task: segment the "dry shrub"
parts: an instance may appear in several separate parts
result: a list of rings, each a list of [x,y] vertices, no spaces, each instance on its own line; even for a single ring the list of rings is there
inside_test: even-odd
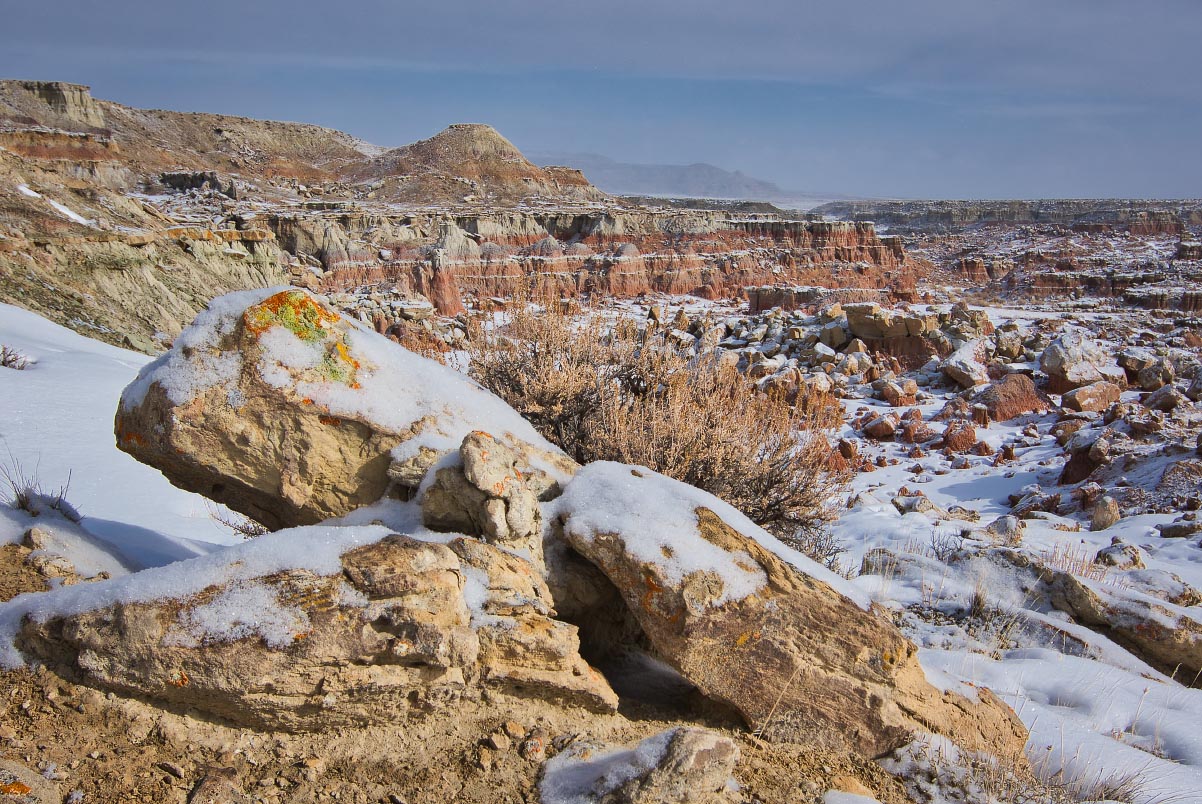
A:
[[[640,329],[626,318],[610,329],[594,316],[575,318],[557,309],[516,304],[509,323],[500,331],[475,330],[470,337],[470,374],[526,417],[545,436],[582,464],[604,459],[642,465],[715,494],[776,535],[831,567],[841,550],[824,525],[833,515],[831,502],[848,477],[831,463],[831,450],[823,431],[841,422],[841,409],[833,398],[800,396],[791,402],[782,396],[759,393],[733,365],[712,355],[699,356],[673,348],[655,328]]]
[[[0,367],[22,370],[26,369],[31,364],[29,358],[7,345],[0,345]]]

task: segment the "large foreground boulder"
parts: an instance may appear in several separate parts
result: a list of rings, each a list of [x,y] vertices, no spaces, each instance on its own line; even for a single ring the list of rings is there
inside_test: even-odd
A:
[[[277,289],[236,293],[216,299],[178,338],[170,351],[145,367],[125,391],[115,420],[118,447],[160,470],[176,485],[222,502],[273,529],[319,522],[378,500],[393,483],[412,494],[428,468],[473,430],[516,436],[553,465],[564,458],[510,407],[458,372],[411,353],[335,311],[305,291]]]
[[[868,610],[868,601],[857,589],[833,573],[783,546],[729,506],[702,491],[641,468],[601,461],[582,468],[556,504],[563,537],[575,552],[595,565],[618,593],[655,652],[708,696],[736,707],[751,727],[767,738],[799,742],[836,740],[871,758],[905,745],[914,729],[943,732],[970,749],[1020,756],[1027,732],[1009,709],[983,689],[978,703],[931,687],[918,664],[915,648],[891,623]],[[608,613],[583,609],[576,600],[563,600],[563,607],[583,620],[601,621]]]
[[[538,572],[525,559],[477,540],[460,537],[443,544],[391,533],[383,527],[317,527],[274,533],[215,555],[148,570],[117,580],[67,588],[31,602],[16,643],[21,652],[89,685],[200,711],[244,726],[283,730],[324,730],[391,721],[406,715],[453,711],[462,701],[478,699],[486,692],[555,701],[599,711],[614,711],[618,700],[606,681],[580,658],[577,627],[554,619],[550,592]]]

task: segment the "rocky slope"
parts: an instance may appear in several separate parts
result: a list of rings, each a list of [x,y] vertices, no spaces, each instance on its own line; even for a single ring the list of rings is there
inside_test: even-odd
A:
[[[798,746],[851,775],[821,784],[900,802],[894,782],[874,776],[861,762],[911,746],[916,732],[942,735],[965,750],[1002,757],[1016,773],[1025,773],[1025,729],[1010,709],[984,688],[967,696],[931,685],[912,645],[854,584],[786,547],[719,499],[643,468],[614,463],[576,466],[496,398],[449,369],[411,354],[300,291],[259,290],[221,297],[126,389],[116,420],[117,443],[182,484],[284,529],[202,557],[20,597],[0,605],[0,663],[13,668],[33,659],[50,669],[39,676],[12,674],[17,689],[33,682],[75,702],[78,714],[124,709],[186,733],[202,744],[233,726],[254,730],[276,749],[270,764],[317,745],[305,732],[337,734],[318,756],[356,754],[346,737],[418,752],[406,770],[387,778],[367,767],[347,780],[355,802],[388,783],[416,794],[437,762],[444,782],[465,791],[479,776],[466,767],[447,774],[447,758],[459,757],[492,779],[491,794],[515,800],[700,804],[795,800]],[[253,776],[231,756],[217,776],[172,753],[167,775],[195,783],[189,801],[203,801],[220,782],[235,801]],[[266,784],[321,799],[311,786],[325,770],[301,758],[301,775],[275,771],[286,782]],[[657,666],[658,682],[622,674],[621,657]],[[773,750],[740,751],[739,722]],[[644,740],[631,755],[609,750],[607,740]],[[348,472],[346,446],[358,445],[360,463]],[[600,760],[609,772],[578,786]],[[21,723],[21,737],[35,735],[33,714]],[[106,705],[81,687],[113,694]],[[461,800],[487,800],[473,788]]]

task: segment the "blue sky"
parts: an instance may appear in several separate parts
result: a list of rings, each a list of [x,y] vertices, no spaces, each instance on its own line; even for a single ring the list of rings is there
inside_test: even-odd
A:
[[[452,122],[491,123],[524,151],[595,152],[623,161],[666,163],[710,162],[802,191],[902,197],[1202,197],[1202,46],[1202,3],[1195,0],[847,0],[842,3],[618,0],[602,3],[443,0],[439,2],[222,0],[193,3],[136,0],[0,2],[0,75],[90,83],[96,96],[138,106],[306,121],[336,127],[382,145],[399,145],[431,135]]]

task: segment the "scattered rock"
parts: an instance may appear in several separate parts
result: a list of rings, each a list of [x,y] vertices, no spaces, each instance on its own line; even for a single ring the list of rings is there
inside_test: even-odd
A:
[[[891,413],[876,415],[868,421],[862,428],[863,435],[875,440],[885,440],[893,438],[896,433],[898,425],[900,421],[896,415]]]
[[[944,433],[942,446],[953,453],[965,453],[973,449],[977,442],[976,430],[972,424],[964,420],[952,420],[947,426]]]
[[[1105,530],[1118,522],[1121,517],[1121,512],[1118,502],[1112,497],[1107,494],[1098,498],[1093,505],[1090,516],[1090,531],[1097,531]]]
[[[1169,412],[1183,404],[1188,404],[1187,398],[1172,385],[1166,385],[1153,392],[1143,400],[1143,405],[1150,410]]]
[[[1051,410],[1052,402],[1047,396],[1035,388],[1035,383],[1026,374],[1009,374],[994,382],[972,398],[972,404],[985,406],[990,418],[1000,422],[1007,422],[1024,414]]]
[[[1022,539],[1022,534],[1025,524],[1019,517],[1012,515],[1004,515],[993,521],[984,529],[984,533],[996,542],[1008,545],[1014,545],[1020,543]]]
[[[1121,385],[1125,383],[1125,373],[1095,342],[1078,332],[1074,331],[1062,335],[1050,343],[1041,355],[1039,368],[1049,376],[1049,388],[1054,393],[1062,393],[1086,385],[1106,380]]]
[[[1163,523],[1155,526],[1162,538],[1188,538],[1198,533],[1202,533],[1202,520],[1188,520],[1181,518],[1171,523]]]
[[[1112,383],[1104,381],[1100,381],[1071,390],[1062,396],[1062,405],[1069,410],[1080,412],[1100,412],[1105,410],[1120,399],[1122,388]]]
[[[1094,559],[1094,563],[1123,570],[1136,569],[1143,569],[1145,565],[1142,556],[1142,552],[1137,546],[1123,543],[1119,537],[1114,537],[1111,545],[1099,550]]]
[[[940,364],[940,369],[944,375],[964,388],[969,388],[990,382],[986,367],[978,360],[978,355],[982,348],[980,343],[973,341],[962,346]]]

